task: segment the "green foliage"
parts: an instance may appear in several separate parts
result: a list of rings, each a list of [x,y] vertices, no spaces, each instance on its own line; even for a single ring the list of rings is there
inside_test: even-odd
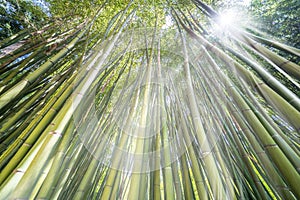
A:
[[[24,28],[31,27],[35,28],[36,30],[40,28],[40,26],[48,17],[41,7],[37,6],[32,3],[32,1],[20,0],[0,0],[0,40],[9,37],[9,36],[18,32]]]
[[[264,47],[268,43],[249,34],[239,27],[220,36],[213,28],[214,16],[204,13],[216,13],[198,0],[152,0],[90,0],[49,0],[51,19],[38,31],[27,30],[0,43],[0,199],[155,199],[160,196],[166,199],[232,199],[300,199],[300,193],[297,186],[300,179],[298,171],[300,165],[299,160],[300,101],[296,93],[300,87],[294,83],[295,91],[288,90],[300,75],[289,62],[281,63],[282,59]],[[275,65],[284,69],[273,74]],[[293,50],[295,56],[300,54],[299,50]],[[276,52],[275,45],[269,48]]]
[[[250,8],[252,12],[256,18],[260,23],[259,28],[263,31],[265,31],[276,38],[276,37],[288,42],[291,45],[297,48],[300,48],[300,14],[299,16],[300,10],[300,2],[297,0],[266,0],[262,1],[258,0],[253,0]]]
[[[71,1],[67,0],[48,0],[46,1],[50,4],[50,8],[51,14],[55,17],[61,17],[66,18],[64,17],[75,18],[81,17],[83,18],[91,15],[96,12],[98,7],[102,5],[105,1],[103,0],[91,0],[93,1],[85,0],[86,1],[78,0]]]

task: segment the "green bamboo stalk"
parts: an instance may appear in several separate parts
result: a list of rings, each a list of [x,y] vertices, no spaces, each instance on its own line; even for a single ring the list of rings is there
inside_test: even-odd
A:
[[[107,179],[104,185],[103,191],[101,195],[101,198],[109,198],[112,194],[112,187],[114,186],[114,182],[115,178],[119,172],[117,169],[118,169],[121,163],[122,157],[121,159],[122,154],[119,149],[126,149],[127,143],[128,143],[130,139],[127,134],[123,133],[128,133],[133,130],[131,130],[129,123],[131,123],[136,112],[138,103],[139,93],[135,93],[137,94],[132,94],[133,101],[131,102],[128,101],[124,106],[128,104],[129,104],[129,113],[131,113],[131,115],[124,115],[125,119],[124,128],[122,128],[122,130],[120,138],[117,143],[117,147],[114,150],[112,157],[112,162],[111,167],[108,173]],[[121,110],[125,108],[120,107],[122,108],[115,107],[119,109],[113,112],[118,112],[118,110]],[[139,82],[136,82],[136,86],[137,84]],[[122,95],[121,93],[120,98]],[[120,100],[122,100],[121,97]]]
[[[236,99],[238,104],[243,113],[243,114],[250,125],[263,144],[265,149],[271,157],[273,162],[274,162],[281,172],[286,180],[287,180],[287,184],[292,188],[294,193],[298,196],[296,189],[296,185],[295,185],[298,179],[300,178],[298,174],[295,169],[287,159],[274,141],[269,134],[262,126],[261,124],[255,116],[254,118],[254,114],[252,111],[241,98],[241,97],[236,96],[239,94],[235,91],[231,91],[233,90],[231,88],[230,94],[234,96],[234,98],[238,98],[240,99]],[[287,169],[291,170],[287,174]],[[294,175],[292,177],[290,173]]]
[[[43,88],[40,90],[32,97],[30,99],[28,102],[24,102],[27,104],[22,105],[22,107],[15,113],[14,113],[12,117],[8,119],[7,120],[8,116],[6,118],[3,125],[0,130],[0,133],[3,133],[13,126],[22,116],[25,112],[28,109],[34,104],[36,100],[40,99],[40,97],[46,93],[47,94],[53,94],[56,89],[60,86],[69,75],[69,73],[64,73],[66,74],[56,76],[52,81]],[[47,93],[47,90],[51,87],[53,87],[50,92]],[[54,84],[54,88],[53,86]]]
[[[183,179],[184,195],[185,199],[195,199],[193,189],[191,180],[187,163],[188,161],[186,157],[186,156],[185,152],[181,157],[180,161],[182,166],[183,172],[182,170],[183,175]],[[199,194],[197,194],[200,196],[203,196]],[[198,191],[198,193],[200,192],[202,191]]]
[[[144,158],[143,154],[141,160],[137,159],[134,160],[133,167],[133,173],[131,176],[131,182],[129,190],[129,195],[130,195],[132,199],[139,199],[140,195],[144,195],[146,191],[141,191],[141,189],[144,189],[145,182],[141,183],[141,181],[145,175],[143,171],[142,173],[143,167],[143,156]],[[139,126],[144,127],[146,127],[147,123],[148,106],[151,86],[151,69],[152,67],[150,61],[147,65],[146,72],[146,80],[143,98],[143,101],[141,115]],[[140,155],[144,153],[144,144],[146,147],[145,141],[146,133],[140,133],[136,132],[139,130],[134,130],[138,135],[142,135],[135,139],[137,140],[136,141],[135,154]]]
[[[62,165],[64,157],[71,141],[74,133],[74,129],[75,127],[73,123],[73,121],[71,121],[61,142],[56,152],[55,159],[54,157],[53,163],[49,172],[45,178],[38,193],[36,197],[38,199],[49,199],[53,191],[52,190],[53,185],[56,185],[59,179],[60,175],[60,173],[58,173],[63,165]]]
[[[22,45],[16,49],[0,59],[0,68],[1,70],[5,70],[6,67],[13,63],[17,58],[20,58],[25,55],[30,53],[35,50],[33,49],[39,49],[37,48],[41,47],[46,44],[46,41],[42,40],[37,40],[39,41],[36,41],[31,44],[32,43]],[[16,45],[15,43],[14,45]]]
[[[269,157],[267,157],[266,153],[262,148],[254,136],[254,135],[241,118],[236,112],[234,112],[235,108],[231,108],[233,114],[239,125],[248,139],[255,152],[256,157],[259,158],[261,165],[263,166],[268,177],[269,180],[270,178],[269,184],[273,186],[284,198],[293,199],[291,196],[289,189],[286,185],[282,178],[275,169]],[[229,103],[228,105],[230,107],[231,107]]]
[[[216,73],[211,73],[211,68],[200,66],[195,70],[199,69],[199,73],[203,74],[202,78],[198,73],[198,80],[203,80],[202,82],[206,83],[206,86],[204,84],[198,87],[204,88],[206,87],[206,94],[209,99],[208,103],[212,105],[206,105],[203,110],[209,106],[211,114],[203,113],[203,116],[214,116],[214,123],[211,121],[208,126],[214,126],[214,128],[218,130],[215,132],[222,132],[221,127],[224,120],[220,112],[224,110],[226,111],[226,108],[218,106],[224,104],[222,99],[221,101],[220,97],[227,98],[223,94],[224,91],[220,90],[215,84],[210,83],[215,83],[220,81],[220,79]],[[222,174],[223,174],[222,179],[225,179],[224,183],[227,187],[229,198],[235,199],[234,185],[232,184],[232,180],[225,165],[224,161],[221,157],[220,149],[218,139],[219,136],[216,136],[213,130],[207,135],[211,144],[215,143],[213,150],[215,156],[221,168]],[[206,56],[213,62],[205,48],[202,48]],[[202,100],[205,94],[199,94],[199,96]],[[202,89],[195,87],[196,91],[200,91]],[[225,114],[223,112],[223,117]]]
[[[3,134],[6,132],[10,132],[7,130],[10,129],[15,126],[15,125],[18,121],[21,118],[25,116],[28,120],[28,118],[26,115],[26,111],[34,104],[36,100],[39,100],[42,95],[43,95],[45,91],[43,90],[41,90],[38,94],[33,97],[29,102],[25,102],[26,104],[22,106],[22,107],[17,113],[13,113],[14,115],[10,118],[3,122],[4,123],[2,127],[1,125],[0,133]],[[2,143],[1,141],[0,148],[0,152],[1,152],[7,148],[11,142],[18,136],[15,134],[10,134]],[[30,118],[33,115],[29,115]],[[35,113],[36,112],[32,113],[35,114]]]
[[[27,154],[24,159],[22,163],[20,164],[18,168],[16,168],[9,178],[5,179],[5,181],[1,182],[2,184],[0,188],[1,197],[3,200],[8,199],[9,199],[12,192],[14,192],[14,189],[24,174],[24,173],[34,158],[41,146],[41,144],[43,140],[41,140],[36,143],[36,148],[30,151],[30,154]]]
[[[49,198],[52,199],[59,199],[59,198],[63,193],[63,189],[67,187],[67,181],[73,178],[76,174],[73,169],[78,166],[78,161],[82,158],[86,157],[86,155],[84,155],[84,147],[83,143],[78,143],[78,137],[76,137],[73,142],[67,153],[66,157],[65,157],[61,166],[61,171],[60,169],[57,184],[53,185],[52,190],[50,193]]]
[[[299,151],[294,144],[290,141],[290,137],[287,134],[287,132],[284,133],[278,126],[270,116],[266,112],[266,111],[258,101],[252,93],[251,91],[246,91],[252,101],[254,102],[255,106],[257,109],[256,113],[258,113],[258,115],[261,115],[260,118],[265,118],[261,120],[264,121],[264,126],[268,126],[270,130],[271,129],[274,129],[273,133],[276,135],[272,136],[275,138],[275,142],[277,137],[276,132],[279,136],[279,140],[281,140],[283,139],[286,144],[287,142],[287,146],[289,147],[282,147],[283,149],[290,148],[293,150],[286,150],[288,151],[292,151],[289,153],[293,154],[288,156],[296,158],[295,156],[297,155],[300,156],[300,152]],[[298,163],[298,161],[294,160],[293,163]],[[254,107],[253,110],[256,110]],[[285,144],[282,145],[285,146]]]
[[[243,46],[241,50],[247,53],[245,54],[247,55],[244,56],[252,57],[254,59],[258,59],[255,56],[257,56],[263,59],[261,63],[260,61],[261,65],[265,62],[263,61],[265,61],[281,74],[285,78],[295,86],[295,87],[300,88],[300,84],[292,77],[287,73],[279,67],[268,58],[259,52],[249,46]],[[229,48],[230,49],[226,48],[225,46],[225,49],[228,49],[229,51],[233,51]],[[249,52],[253,53],[253,54],[248,53]],[[253,55],[254,53],[256,55],[254,56]]]
[[[69,78],[66,82],[61,85],[61,89],[59,90],[54,94],[53,95],[50,93],[52,97],[50,99],[48,102],[42,102],[37,108],[38,111],[38,107],[42,108],[38,113],[32,113],[26,121],[14,131],[9,135],[12,137],[18,137],[15,142],[11,144],[7,150],[2,154],[0,158],[1,168],[5,165],[6,161],[10,159],[13,154],[17,151],[20,145],[22,145],[29,135],[39,123],[55,103],[57,101],[58,97],[62,95],[65,90],[67,90],[68,87],[74,79],[76,75],[76,73],[74,73],[72,77]],[[69,91],[71,91],[70,88]],[[42,127],[41,124],[40,127]]]
[[[162,107],[159,113],[160,115],[158,116],[161,121],[159,127],[160,131],[157,133],[161,135],[161,148],[164,149],[163,154],[161,155],[163,158],[163,162],[164,166],[162,170],[164,183],[164,187],[165,199],[175,199],[175,191],[174,192],[175,186],[173,182],[174,178],[174,176],[172,170],[172,166],[171,143],[169,139],[168,132],[167,122],[162,120],[167,118],[166,117],[166,112]],[[165,94],[163,89],[165,86],[162,79],[160,60],[160,47],[158,50],[158,73],[158,80],[161,85],[159,85],[158,96],[158,105],[165,105],[164,98]],[[181,190],[177,191],[176,192],[181,192],[179,191]],[[179,198],[178,195],[176,198]]]
[[[118,174],[117,172],[117,177],[116,177],[113,185],[112,194],[110,198],[112,199],[116,199],[120,198],[120,188],[122,183],[121,181],[121,177],[122,173],[125,173],[123,172],[119,172]]]
[[[26,39],[29,35],[30,30],[26,29],[23,30],[5,39],[0,42],[0,49],[2,49],[14,43],[23,39]]]
[[[44,141],[40,149],[25,173],[22,178],[17,185],[14,192],[10,198],[29,198],[29,197],[33,191],[33,187],[32,186],[37,184],[38,177],[42,172],[49,159],[54,153],[57,147],[58,143],[64,132],[67,126],[72,115],[72,112],[67,112],[71,106],[72,101],[67,101],[64,106],[56,116],[53,121],[54,126],[47,136],[46,136]],[[48,130],[47,131],[42,134],[47,134]]]
[[[250,66],[256,71],[257,71],[264,81],[279,94],[283,97],[292,105],[299,111],[300,111],[299,108],[300,99],[292,92],[277,80],[273,77],[265,70],[260,66],[254,62],[237,52],[230,50],[230,52],[231,52],[243,61]],[[253,81],[257,83],[259,82],[258,78],[255,76],[253,76]]]
[[[171,144],[168,138],[167,132],[167,128],[165,122],[162,122],[162,138],[161,136],[162,147],[164,150],[162,157],[163,155],[163,160],[164,166],[162,170],[164,179],[164,187],[165,199],[175,199],[175,193],[174,188],[175,190],[174,181],[174,177],[172,171],[172,163],[170,150],[171,146],[169,145]],[[164,117],[161,118],[164,119]]]
[[[184,67],[187,85],[188,97],[189,102],[192,115],[193,124],[194,124],[196,131],[196,136],[200,146],[203,156],[203,160],[206,166],[207,174],[209,180],[211,185],[212,192],[215,198],[219,199],[220,198],[225,197],[225,193],[223,185],[221,182],[220,176],[217,168],[216,163],[211,153],[211,148],[208,142],[204,129],[202,125],[201,119],[195,97],[194,90],[192,85],[190,72],[189,65],[189,61],[185,42],[185,38],[184,38],[182,33],[181,32],[182,44],[183,42],[184,60]]]
[[[112,189],[114,182],[115,178],[119,172],[117,168],[120,164],[122,154],[119,149],[125,149],[129,139],[128,134],[123,134],[130,132],[130,126],[127,126],[128,123],[132,122],[133,118],[134,115],[137,109],[139,95],[135,93],[134,100],[129,106],[130,106],[129,112],[132,115],[126,116],[127,118],[125,122],[124,130],[121,135],[116,147],[112,155],[112,162],[111,166],[112,166],[109,171],[107,177],[101,196],[101,198],[105,199],[110,198],[110,197],[112,193]]]
[[[76,199],[83,199],[87,198],[88,192],[89,187],[90,189],[91,180],[93,180],[93,176],[95,176],[95,173],[94,173],[99,164],[99,161],[94,157],[86,172],[85,173],[83,178],[80,183],[78,188],[75,193],[73,198]],[[105,140],[101,140],[103,141],[97,146],[95,154],[97,155],[101,155],[103,153],[104,145],[106,145]]]
[[[88,150],[84,147],[82,148],[81,148],[77,155],[78,155],[77,159],[73,162],[71,158],[69,162],[73,163],[72,164],[72,168],[70,169],[65,169],[68,174],[68,176],[64,176],[61,180],[65,182],[61,183],[59,181],[59,186],[55,189],[58,189],[54,191],[53,198],[58,199],[71,199],[74,195],[88,167],[91,162],[92,158],[92,156]]]
[[[149,141],[147,138],[147,129],[143,133],[139,133],[137,129],[136,131],[137,135],[135,149],[135,155],[141,155],[141,160],[135,158],[133,165],[133,173],[131,176],[131,181],[129,190],[129,194],[132,199],[141,199],[145,198],[146,188],[146,175],[143,171],[145,167],[144,163],[147,159],[144,154],[148,152],[149,145]],[[144,85],[145,85],[143,93],[143,98],[141,110],[141,116],[139,122],[139,127],[146,127],[147,123],[149,120],[147,116],[150,108],[149,106],[151,91],[152,90],[151,83],[151,77],[153,69],[152,63],[153,55],[153,51],[151,50],[149,57],[147,55],[147,62],[145,76],[145,81]],[[156,25],[153,36],[152,40],[151,49],[153,49],[156,36],[157,18],[156,19]],[[144,39],[147,40],[147,38]],[[148,51],[148,49],[145,50]]]
[[[156,130],[154,150],[155,152],[154,169],[155,169],[152,175],[153,181],[152,190],[150,194],[150,199],[159,200],[161,199],[160,180],[160,175],[161,169],[160,171],[161,163],[161,151],[160,153],[161,146],[161,142],[160,144],[161,138],[160,134],[161,124],[161,111],[160,106],[162,102],[158,98],[158,105],[156,111],[156,117],[153,119],[156,119],[156,127],[155,132]],[[161,82],[161,63],[160,44],[160,39],[158,39],[157,54],[157,71],[158,81]],[[159,92],[158,96],[160,96],[161,88],[162,87],[157,86],[158,94]]]
[[[267,57],[271,60],[290,75],[298,79],[300,78],[300,66],[278,55],[265,47],[254,41],[250,38],[246,36],[244,36],[243,39],[247,44]]]
[[[180,136],[183,136],[182,146],[181,148],[186,148],[186,153],[188,157],[189,155],[190,160],[189,164],[186,165],[189,166],[189,165],[194,166],[191,168],[187,167],[185,172],[185,180],[188,184],[189,182],[188,180],[195,180],[195,189],[194,186],[190,187],[193,188],[191,195],[189,189],[185,188],[185,196],[187,195],[191,197],[192,196],[197,196],[201,199],[208,199],[209,197],[210,192],[211,192],[207,186],[207,178],[204,174],[201,164],[201,163],[198,162],[198,158],[196,156],[197,154],[192,145],[194,141],[194,131],[188,128],[188,126],[187,122],[191,120],[192,119],[186,119],[184,116],[183,110],[179,109],[181,110],[176,111],[178,112],[178,116],[176,121],[179,125],[179,129],[178,132]],[[174,93],[178,107],[184,107],[176,93]],[[171,87],[175,92],[176,90],[176,86],[175,88],[173,81],[175,80],[170,79],[171,83]],[[181,162],[184,166],[186,164],[181,161]],[[190,182],[193,186],[192,181]],[[183,161],[186,162],[188,161]]]
[[[247,167],[247,170],[250,174],[257,189],[257,190],[253,190],[255,191],[258,198],[263,199],[267,199],[266,193],[264,188],[262,184],[257,175],[253,169],[253,168],[251,165],[250,157],[249,153],[247,153],[238,137],[238,133],[237,132],[232,125],[233,123],[229,121],[227,121],[228,127],[230,129],[229,133],[230,133],[233,135],[235,144],[238,146],[239,153],[241,156],[245,164],[245,167]],[[258,189],[259,192],[257,192]]]
[[[0,182],[3,182],[6,178],[18,164],[23,158],[27,153],[31,147],[40,136],[43,131],[51,121],[53,118],[61,108],[66,100],[73,90],[73,85],[69,85],[68,87],[51,107],[54,108],[46,112],[47,113],[38,124],[32,131],[29,137],[24,141],[20,140],[22,145],[15,155],[5,167],[0,175]],[[14,151],[13,147],[11,145],[8,151],[8,152],[12,150]],[[45,107],[46,110],[50,109],[48,108],[50,107]],[[16,144],[18,147],[18,140]],[[26,131],[22,133],[26,134]],[[30,127],[29,131],[32,128]],[[5,158],[5,154],[3,154],[4,156]]]
[[[55,73],[73,73],[76,69],[66,70],[71,64],[67,55],[82,52],[76,47],[82,43],[77,41],[73,49],[55,61],[55,67],[48,66],[43,72],[38,69],[30,75],[24,74],[17,79],[9,83],[0,95],[0,110],[5,112],[0,119],[5,121],[4,116],[12,116],[2,130],[17,128],[11,135],[19,137],[0,158],[1,166],[5,166],[4,171],[6,177],[1,181],[0,198],[9,199],[12,192],[15,198],[80,199],[115,199],[119,198],[148,199],[198,199],[223,199],[227,198],[256,199],[296,199],[300,196],[295,184],[300,181],[297,169],[299,165],[299,153],[297,141],[287,141],[296,137],[297,131],[282,131],[257,100],[262,96],[271,110],[276,112],[298,131],[300,122],[298,103],[299,98],[289,92],[284,86],[269,78],[270,74],[262,70],[263,66],[251,63],[249,58],[225,53],[191,30],[197,27],[197,23],[190,12],[192,19],[179,9],[180,15],[176,22],[188,24],[190,29],[183,28],[208,49],[201,50],[201,62],[190,64],[188,49],[195,47],[185,44],[186,39],[180,30],[183,52],[175,55],[184,58],[184,74],[186,85],[173,80],[172,75],[164,74],[170,82],[159,79],[163,87],[148,87],[143,91],[126,91],[126,85],[139,86],[145,75],[147,85],[155,78],[162,76],[160,70],[155,68],[130,72],[133,64],[128,69],[127,48],[120,53],[125,56],[117,56],[119,50],[114,47],[129,18],[126,12],[119,12],[109,25],[105,34],[106,43],[91,45],[95,53],[91,53],[79,73],[77,83],[68,77],[66,83],[51,98],[50,93],[42,94],[55,78]],[[162,129],[156,137],[135,139],[125,134],[138,132],[131,125],[135,118],[142,116],[136,121],[143,125],[154,119],[154,130]],[[146,154],[156,149],[157,158],[149,163],[158,170],[150,173],[132,174],[119,171],[122,167],[128,169],[133,165],[134,172],[139,172],[149,166]],[[71,86],[75,91],[72,96],[77,98],[73,105],[84,112],[75,128],[71,118],[72,113],[70,100]],[[117,148],[131,152],[135,148],[135,153],[143,153],[140,161],[126,160],[127,167],[122,166],[124,154]],[[129,55],[128,59],[143,64],[143,59],[148,58],[148,66],[153,56],[147,52],[137,51],[136,57]],[[91,108],[94,91],[99,95],[105,95],[97,98],[98,118],[97,124],[91,120],[95,113]],[[6,83],[21,63],[12,66],[8,66],[3,69],[6,74],[1,75]],[[217,13],[198,0],[192,1],[211,17]],[[106,152],[113,150],[110,160],[112,164],[110,168],[99,163],[107,161]],[[98,39],[97,33],[85,34],[85,42]],[[242,62],[253,68],[257,67],[258,77],[240,62]],[[9,110],[10,105],[18,110],[18,115],[13,116]],[[48,133],[55,130],[63,135],[61,139]],[[34,113],[41,109],[42,104],[46,107],[29,123]],[[235,69],[240,77],[224,73]],[[110,148],[108,140],[116,142],[116,149]],[[283,45],[276,45],[290,52],[296,52]],[[123,127],[117,127],[115,120],[122,120]],[[86,132],[91,137],[81,138],[80,132]],[[129,73],[126,79],[119,79],[118,75]],[[270,54],[262,59],[278,59]],[[180,156],[179,161],[172,162],[173,156]],[[19,146],[28,142],[34,146],[30,147]],[[170,146],[172,136],[176,141],[174,146]],[[25,108],[31,109],[32,113],[24,113]],[[29,63],[32,71],[36,69],[33,63]],[[148,136],[149,129],[140,134]],[[143,104],[143,110],[137,109],[139,104]],[[10,133],[2,138],[11,138]],[[96,89],[99,82],[102,89]],[[71,30],[65,35],[73,35]],[[62,92],[68,86],[68,92]],[[186,151],[181,156],[181,149]],[[44,34],[49,37],[50,31]],[[116,32],[117,35],[108,37]],[[161,155],[160,149],[165,150]],[[26,80],[30,76],[32,81]],[[157,103],[161,106],[153,107]]]
[[[68,46],[72,45],[76,44],[74,43],[80,38],[79,35],[77,39],[75,38],[71,44]],[[71,87],[70,86],[68,92],[69,92],[74,88]],[[67,49],[63,50],[62,49],[63,53],[65,53],[67,52]],[[53,113],[52,115],[53,117],[55,112],[51,112]],[[82,32],[81,34],[82,36],[84,32]],[[103,60],[106,58],[102,59],[102,63],[103,61]],[[7,166],[6,169],[9,169]],[[30,137],[32,138],[32,134]],[[111,44],[110,48],[112,46]],[[108,55],[106,54],[105,54],[106,56]],[[85,92],[83,91],[82,91],[83,93]],[[9,172],[11,170],[10,168]],[[44,123],[39,123],[42,124]],[[60,103],[62,103],[61,101]],[[48,120],[47,118],[46,120]]]
[[[232,64],[238,70],[249,85],[253,86],[260,91],[263,97],[282,113],[294,126],[298,131],[299,117],[299,113],[296,109],[298,104],[299,98],[297,97],[286,88],[283,86],[280,94],[285,94],[285,99],[290,98],[287,102],[278,94],[267,85],[263,82],[257,77],[237,62],[232,59],[227,55],[219,49],[208,42],[202,38],[201,41],[205,42],[206,41],[205,45],[211,49],[216,55],[220,56],[229,67],[232,67]],[[268,81],[276,80],[267,73],[264,74],[269,77]],[[250,62],[246,57],[241,57],[245,60],[247,60]],[[276,81],[272,83],[277,82],[280,87],[281,84]],[[256,65],[252,62],[251,66]],[[296,107],[294,109],[291,104]]]
[[[113,38],[109,43],[107,43],[103,54],[100,56],[96,56],[95,61],[92,62],[88,65],[96,65],[93,63],[97,62],[97,68],[95,67],[89,72],[87,78],[85,78],[85,82],[79,87],[81,88],[79,94],[84,94],[88,87],[92,82],[95,78],[98,73],[99,72],[96,72],[100,70],[102,65],[112,49],[120,34],[123,28],[125,23],[124,23],[119,31]],[[108,177],[114,177],[116,173],[116,172],[113,168],[110,173],[113,175]],[[110,196],[110,192],[109,191],[108,196]],[[125,142],[126,140],[128,140],[123,138]],[[126,20],[127,22],[128,18],[128,16]],[[115,159],[118,160],[120,159]],[[105,188],[104,189],[105,191]]]
[[[255,113],[260,116],[258,117],[264,122],[263,124],[267,126],[267,128],[272,136],[273,133],[273,136],[276,142],[278,141],[279,145],[283,148],[287,155],[290,155],[289,158],[292,157],[291,160],[292,158],[293,163],[298,163],[297,162],[297,156],[289,146],[290,145],[285,144],[280,137],[278,139],[278,135],[274,129],[266,122],[264,120],[260,114],[261,113]],[[206,52],[208,58],[209,58],[210,63],[216,66],[216,65],[213,60],[210,56],[206,50],[205,49],[205,54]],[[298,168],[296,164],[295,168]],[[253,106],[252,109],[254,109],[255,110]],[[246,99],[245,99],[246,101],[248,100]],[[257,104],[259,104],[258,101]],[[222,110],[224,109],[219,109]],[[220,81],[220,78],[219,79]]]
[[[188,33],[189,35],[197,40],[203,45],[208,48],[213,52],[225,62],[229,64],[227,65],[230,67],[234,66],[240,73],[244,75],[243,77],[252,85],[256,86],[260,88],[258,84],[262,82],[253,74],[247,70],[240,64],[234,60],[225,53],[201,36],[197,34],[192,31],[187,27],[179,20],[180,23],[183,27]],[[264,78],[269,85],[274,88],[285,98],[287,102],[295,107],[300,112],[300,99],[293,93],[285,87],[278,81],[273,77],[269,75],[266,71],[247,58],[236,52],[235,53],[236,55],[252,67],[259,71],[260,75]],[[270,88],[263,86],[266,91],[270,97],[278,99],[280,98],[275,92],[271,92]],[[287,106],[290,113],[295,113],[291,107]],[[277,107],[283,112],[285,111],[281,106]],[[283,103],[282,99],[280,103]]]
[[[54,144],[49,143],[51,144],[47,144],[49,145],[55,145],[55,141],[53,141]],[[64,121],[69,121],[67,119]],[[22,181],[25,182],[27,181]],[[41,166],[40,164],[39,166]],[[54,138],[54,140],[55,140],[55,139]],[[49,154],[48,153],[48,155],[49,155]],[[22,183],[22,182],[21,181],[21,183]],[[20,184],[19,183],[19,185],[20,185]],[[26,194],[26,191],[25,192]]]
[[[82,36],[85,34],[86,30],[84,29],[64,48],[57,54],[55,55],[45,63],[41,66],[33,73],[29,74],[26,78],[21,81],[16,85],[12,88],[0,96],[0,109],[1,109],[10,102],[14,99],[25,90],[27,86],[35,80],[42,74],[48,70],[51,66],[66,54],[69,52],[69,49],[72,49]]]
[[[274,123],[273,124],[266,120],[260,112],[255,108],[253,104],[251,104],[245,97],[244,99],[248,104],[251,109],[255,114],[262,124],[266,129],[279,147],[280,147],[283,152],[289,159],[293,164],[296,169],[300,169],[300,161],[299,157],[296,153],[286,141],[285,141],[274,127],[276,127]]]
[[[10,72],[8,76],[3,80],[1,81],[0,86],[0,91],[2,94],[5,88],[6,88],[8,83],[12,81],[12,80],[17,74],[18,73],[33,59],[37,56],[37,54],[41,52],[41,48],[39,48],[35,51],[18,66],[12,71],[10,69]]]
[[[174,179],[174,188],[177,200],[178,199],[183,199],[184,193],[183,195],[182,186],[181,177],[179,173],[181,173],[181,170],[179,168],[179,161],[177,160],[173,162],[171,167]]]
[[[234,115],[242,129],[251,143],[255,150],[258,157],[262,160],[262,164],[266,167],[266,171],[269,176],[276,185],[283,185],[278,189],[281,189],[285,187],[285,183],[283,182],[281,178],[272,166],[271,162],[264,156],[267,156],[261,152],[264,152],[253,136],[252,133],[247,133],[250,131],[244,123],[242,119],[238,116],[236,112],[233,112]],[[232,85],[232,84],[226,76],[222,75],[220,70],[217,70],[217,65],[209,55],[208,56],[211,65],[217,74],[219,74],[222,76],[219,76],[221,80],[224,80],[227,85],[227,89],[235,91],[235,87],[230,85]],[[287,197],[291,198],[290,194],[284,190],[282,190],[282,194]],[[227,104],[232,111],[235,110],[232,104]],[[236,96],[238,98],[242,98],[237,96]],[[247,112],[246,110],[243,112]],[[232,94],[232,92],[229,93]]]
[[[87,171],[76,193],[74,198],[80,199],[85,198],[86,198],[88,194],[86,190],[87,186],[89,185],[89,181],[93,175],[93,173],[98,164],[99,161],[94,158]],[[94,155],[98,155],[95,157],[99,157],[99,155],[103,154],[105,145],[107,145],[105,140],[102,140],[99,147],[96,148],[96,153],[91,153]],[[116,84],[123,73],[125,68],[124,66],[123,68],[120,72],[117,79],[115,80],[115,84]],[[118,187],[113,187],[113,191],[112,192],[113,196],[110,198],[116,198],[116,193],[115,193],[118,189]],[[117,175],[117,180],[114,181],[117,183],[119,183],[120,176],[121,176],[119,172]],[[113,131],[113,127],[110,127],[109,130],[105,131],[107,130],[103,131],[109,133],[112,131]],[[97,132],[96,130],[96,134],[99,133],[100,131],[99,129]],[[115,89],[114,88],[113,86],[111,90]],[[117,186],[117,184],[114,184],[114,186]],[[94,135],[96,135],[95,134],[91,134]]]
[[[270,40],[263,37],[258,36],[247,32],[245,32],[245,34],[256,41],[267,45],[271,47],[274,47],[278,49],[283,50],[287,52],[291,53],[295,55],[300,56],[300,50],[296,48],[280,43],[279,42]]]

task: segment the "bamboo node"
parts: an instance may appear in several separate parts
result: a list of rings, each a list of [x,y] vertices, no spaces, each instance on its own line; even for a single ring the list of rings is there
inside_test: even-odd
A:
[[[48,134],[54,135],[60,137],[62,137],[62,134],[60,132],[56,131],[52,131]]]
[[[14,173],[24,173],[26,172],[20,169],[16,169],[15,168]]]
[[[268,145],[264,145],[265,150],[266,149],[273,148],[278,148],[278,145],[276,144],[270,144]]]
[[[292,61],[287,60],[286,61],[278,65],[280,68],[287,64],[288,63]]]
[[[206,157],[210,154],[212,153],[210,152],[202,152],[201,154],[201,158],[205,158]]]
[[[32,145],[28,143],[24,142],[23,145],[24,146],[31,147]]]

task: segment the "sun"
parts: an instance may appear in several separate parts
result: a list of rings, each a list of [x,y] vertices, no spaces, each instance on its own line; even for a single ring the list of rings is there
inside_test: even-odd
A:
[[[235,5],[226,9],[221,11],[216,19],[218,26],[224,30],[224,29],[228,29],[234,26],[237,26],[243,24],[248,20],[248,17],[245,10],[251,5],[252,0],[238,0]]]
[[[220,14],[217,20],[217,22],[221,27],[225,28],[230,26],[234,24],[236,14],[235,16],[235,14],[233,10],[229,10],[227,11],[226,11]]]

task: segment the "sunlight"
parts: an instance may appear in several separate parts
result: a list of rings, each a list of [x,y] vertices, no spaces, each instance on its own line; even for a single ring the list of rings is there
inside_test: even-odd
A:
[[[173,22],[172,23],[172,19],[170,15],[166,15],[165,20],[166,20],[164,26],[163,24],[162,28],[165,29],[169,27],[172,26]]]
[[[234,11],[230,10],[229,10],[225,12],[220,14],[220,15],[217,20],[218,24],[222,27],[224,28],[230,26],[234,23],[235,19],[235,15]]]
[[[238,27],[244,26],[242,20],[246,19],[242,17],[243,15],[241,10],[234,8],[232,8],[221,11],[219,11],[219,15],[218,16],[215,20],[215,24],[214,24],[212,29],[214,33],[215,34],[222,38],[223,40],[225,39],[224,34],[227,35]]]
[[[222,11],[220,11],[218,18],[217,17],[216,21],[219,26],[223,31],[237,25],[245,24],[248,22],[249,18],[245,12],[246,8],[250,6],[252,2],[252,0],[237,0],[235,4]]]
[[[244,0],[242,1],[243,5],[247,7],[251,5],[252,0]]]

